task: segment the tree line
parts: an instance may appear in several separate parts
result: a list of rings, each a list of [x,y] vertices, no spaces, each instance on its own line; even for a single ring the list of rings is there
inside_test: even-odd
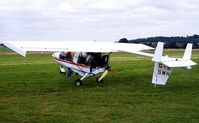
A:
[[[156,37],[142,38],[130,40],[128,40],[125,38],[120,39],[119,42],[120,43],[141,43],[145,44],[149,46],[155,47],[157,44],[157,42],[162,42],[166,43],[164,45],[165,48],[185,48],[187,44],[187,43],[191,43],[193,44],[193,48],[199,48],[199,35],[195,34],[196,35],[190,36],[182,37],[184,36],[168,37],[158,36]]]

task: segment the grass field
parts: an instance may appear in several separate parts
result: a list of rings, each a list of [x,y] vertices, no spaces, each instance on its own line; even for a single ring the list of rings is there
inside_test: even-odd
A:
[[[58,66],[52,59],[50,54],[29,54],[26,58],[12,53],[6,49],[0,49],[0,122],[6,122],[10,123],[15,122],[21,123],[26,122],[34,122],[38,123],[49,122],[55,122],[59,123],[64,122],[73,122],[77,123],[82,122],[86,123],[105,122],[163,122],[167,123],[174,122],[184,123],[191,122],[199,122],[199,66],[194,66],[192,70],[176,69],[175,68],[166,86],[158,86],[155,88],[151,83],[153,68],[153,63],[148,59],[130,54],[120,53],[113,53],[111,59],[111,64],[113,71],[105,78],[105,82],[102,84],[96,83],[94,78],[84,79],[82,87],[75,87],[73,82],[79,77],[74,75],[71,79],[59,74],[58,70]],[[170,56],[180,56],[184,53],[181,51],[165,51]],[[199,62],[199,51],[194,51],[193,54],[194,61]]]

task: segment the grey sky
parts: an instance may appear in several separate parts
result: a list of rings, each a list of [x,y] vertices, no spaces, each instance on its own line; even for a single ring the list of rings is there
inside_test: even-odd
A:
[[[195,34],[199,33],[199,0],[0,0],[0,40],[91,40],[114,41],[124,37],[131,39],[136,38],[162,35],[163,36],[183,36]]]

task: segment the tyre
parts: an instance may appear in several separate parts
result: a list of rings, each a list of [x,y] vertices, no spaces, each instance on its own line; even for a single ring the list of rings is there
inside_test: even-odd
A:
[[[79,79],[78,78],[75,82],[76,87],[77,86],[81,86],[82,85],[82,81]]]
[[[60,69],[60,74],[62,74],[66,75],[66,72],[62,72]]]

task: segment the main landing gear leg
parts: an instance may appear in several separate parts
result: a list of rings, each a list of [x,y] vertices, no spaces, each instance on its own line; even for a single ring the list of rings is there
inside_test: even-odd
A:
[[[77,86],[81,86],[82,84],[82,80],[86,78],[88,75],[88,73],[86,73],[81,79],[77,79],[75,82],[76,87]]]
[[[108,74],[108,70],[105,70],[101,77],[97,77],[96,81],[99,83],[102,83],[103,82],[103,78]]]

